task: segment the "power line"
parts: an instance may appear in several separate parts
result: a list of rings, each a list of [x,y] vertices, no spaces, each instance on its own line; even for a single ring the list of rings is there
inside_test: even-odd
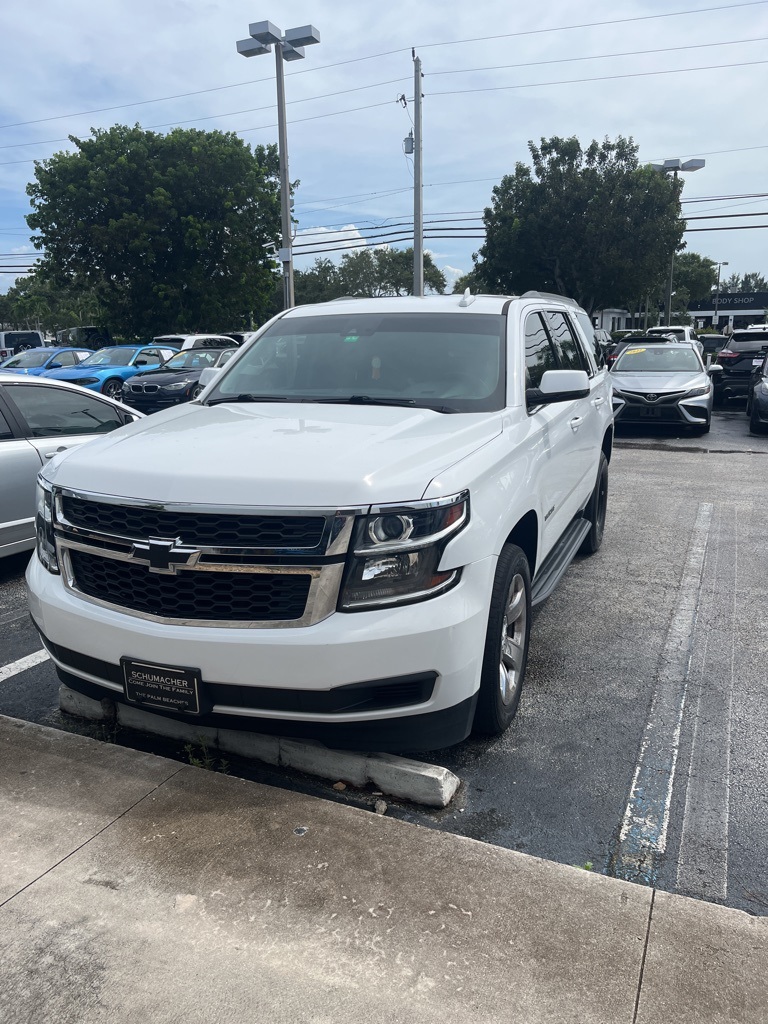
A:
[[[486,66],[474,68],[466,68],[427,72],[425,78],[448,75],[543,66],[585,61],[635,56],[642,56],[706,48],[719,48],[729,45],[737,45],[755,42],[764,42],[768,37],[752,37],[745,39],[733,40],[645,50],[639,50],[544,60],[510,64]]]
[[[491,40],[607,26],[742,8],[763,5],[767,0],[752,0],[748,2],[694,9],[571,25],[548,27],[482,37],[419,44],[415,49],[422,49]],[[273,81],[272,75],[267,77],[138,101],[134,101],[103,107],[0,125],[0,129],[19,127],[106,112],[203,95]],[[288,73],[287,78],[408,52],[412,47],[401,47],[390,50],[323,65],[315,65]]]
[[[768,60],[748,61],[729,64],[703,66],[692,68],[636,72],[587,78],[546,82],[498,86],[492,86],[455,90],[434,91],[426,94],[430,97],[460,95],[484,92],[506,91],[523,89],[598,82],[643,77],[650,77],[720,69],[739,68],[750,66],[767,64]]]

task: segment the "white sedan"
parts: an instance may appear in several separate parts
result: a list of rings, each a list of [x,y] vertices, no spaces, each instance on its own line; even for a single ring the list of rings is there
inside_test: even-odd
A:
[[[67,382],[0,372],[0,527],[0,557],[35,548],[35,482],[41,467],[58,453],[88,441],[143,417],[140,413],[119,402]]]

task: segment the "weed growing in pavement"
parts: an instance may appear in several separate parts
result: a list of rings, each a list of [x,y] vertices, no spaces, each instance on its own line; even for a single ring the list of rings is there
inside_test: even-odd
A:
[[[196,767],[211,771],[215,771],[225,774],[229,774],[229,762],[222,758],[218,758],[212,755],[205,740],[199,737],[196,745],[190,742],[185,745],[184,750],[190,765]]]
[[[592,871],[594,866],[592,861],[587,861],[581,865],[576,865],[576,867],[586,871]]]

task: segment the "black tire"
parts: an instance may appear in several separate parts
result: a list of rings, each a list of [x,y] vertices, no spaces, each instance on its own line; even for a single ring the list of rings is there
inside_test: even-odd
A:
[[[108,378],[102,386],[101,390],[104,395],[113,399],[122,400],[122,389],[123,381],[119,378]]]
[[[526,670],[531,622],[531,578],[528,560],[521,548],[508,543],[499,556],[494,580],[484,652],[480,686],[473,727],[473,732],[484,735],[500,735],[509,727],[517,711]]]
[[[756,434],[761,434],[765,433],[766,429],[765,425],[761,423],[757,415],[754,405],[751,408],[749,424],[750,432]]]
[[[710,432],[711,426],[711,419],[708,419],[705,424],[701,427],[697,428],[697,431],[700,436],[702,436]]]
[[[579,555],[591,555],[598,551],[602,543],[606,516],[608,493],[608,462],[604,452],[601,452],[597,478],[595,486],[585,511],[585,517],[591,524],[590,530],[584,539],[579,549]]]

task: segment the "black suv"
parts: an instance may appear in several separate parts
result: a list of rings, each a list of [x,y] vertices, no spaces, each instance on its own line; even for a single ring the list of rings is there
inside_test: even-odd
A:
[[[752,327],[734,331],[725,347],[717,354],[717,361],[723,368],[723,372],[713,379],[714,393],[714,404],[719,404],[726,398],[738,396],[747,396],[754,368],[761,363],[768,349],[768,325],[756,327]]]

